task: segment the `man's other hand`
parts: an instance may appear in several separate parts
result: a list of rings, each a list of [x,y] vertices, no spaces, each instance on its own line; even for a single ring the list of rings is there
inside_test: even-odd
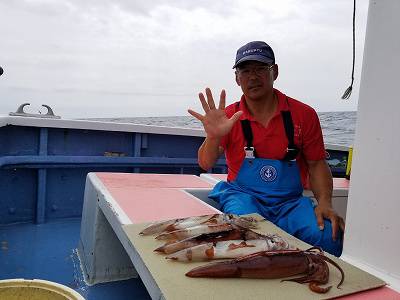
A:
[[[332,238],[335,242],[336,241],[339,227],[343,232],[345,229],[345,223],[342,217],[338,216],[336,212],[331,206],[317,205],[314,210],[317,219],[317,223],[319,227],[320,231],[324,229],[324,219],[327,219],[331,221],[332,227]]]

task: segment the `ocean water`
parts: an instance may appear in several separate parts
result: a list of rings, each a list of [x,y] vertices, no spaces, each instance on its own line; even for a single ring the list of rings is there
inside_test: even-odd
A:
[[[324,142],[328,144],[333,144],[347,146],[353,145],[356,121],[356,111],[348,111],[344,112],[318,112],[324,137]],[[173,127],[196,128],[202,128],[202,124],[196,119],[190,116],[171,116],[169,117],[144,117],[122,118],[104,118],[90,119],[93,120],[97,120],[122,123],[132,123],[136,124],[149,125]]]
[[[330,144],[334,144],[346,146],[352,146],[354,142],[357,112],[355,111],[349,111],[345,112],[324,112],[318,113],[324,137],[324,142]]]

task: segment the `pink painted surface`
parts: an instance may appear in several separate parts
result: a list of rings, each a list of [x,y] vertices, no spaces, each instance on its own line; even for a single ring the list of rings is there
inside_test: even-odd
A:
[[[335,299],[342,300],[379,300],[383,299],[388,300],[400,300],[400,294],[393,290],[387,287],[382,287],[376,289],[370,290],[349,295],[337,298]]]
[[[210,214],[218,212],[217,210],[207,205],[200,200],[187,194],[181,190],[173,188],[147,188],[107,188],[110,193],[132,222],[133,223],[138,223],[156,221],[177,218]]]
[[[347,189],[349,188],[350,180],[349,180],[345,178],[333,178],[333,185],[334,189],[337,188],[343,189]]]
[[[173,174],[143,174],[121,173],[96,173],[97,177],[108,187],[132,187],[155,188],[210,188],[211,185],[198,177],[194,175],[185,175],[181,174],[177,175]]]
[[[101,180],[107,190],[125,213],[133,223],[149,222],[168,219],[211,214],[219,211],[209,206],[200,200],[184,192],[182,188],[211,188],[211,185],[198,177],[193,175],[135,174],[113,173],[96,173],[97,177]]]

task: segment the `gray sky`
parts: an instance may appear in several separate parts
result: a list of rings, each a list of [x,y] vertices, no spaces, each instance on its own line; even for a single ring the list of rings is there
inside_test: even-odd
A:
[[[117,0],[0,0],[0,64],[4,69],[4,74],[0,78],[0,114],[6,114],[17,109],[19,104],[30,102],[32,106],[26,111],[35,113],[41,110],[40,104],[49,104],[56,114],[66,118],[103,117],[164,116],[188,115],[186,111],[188,107],[201,111],[197,94],[209,86],[217,96],[222,88],[227,89],[227,103],[237,101],[241,94],[240,88],[236,85],[232,68],[236,51],[239,47],[251,40],[264,40],[273,47],[280,70],[280,74],[275,86],[283,92],[312,106],[318,111],[337,111],[356,110],[368,5],[368,0],[359,0],[357,4],[357,49],[354,91],[350,100],[340,100],[341,96],[350,83],[352,56],[352,0],[258,0],[235,1],[195,0],[155,0],[151,1]]]

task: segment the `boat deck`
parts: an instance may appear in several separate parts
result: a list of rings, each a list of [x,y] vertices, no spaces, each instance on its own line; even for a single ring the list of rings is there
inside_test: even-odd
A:
[[[207,193],[210,183],[192,175],[153,175],[97,173],[101,180],[107,189],[101,189],[94,193],[88,190],[88,196],[95,197],[88,204],[92,203],[91,208],[101,209],[102,213],[98,217],[103,216],[103,222],[91,223],[90,213],[96,210],[84,210],[84,219],[85,228],[100,229],[93,240],[96,244],[92,248],[84,246],[86,258],[93,257],[87,261],[94,275],[101,275],[103,265],[107,277],[117,281],[88,285],[83,276],[77,250],[79,244],[82,240],[82,235],[90,237],[81,226],[81,218],[60,219],[41,224],[25,223],[0,226],[0,279],[19,278],[48,280],[62,284],[75,290],[88,300],[93,299],[99,300],[106,299],[151,299],[149,292],[149,283],[151,278],[141,271],[138,260],[132,260],[141,277],[125,280],[111,276],[114,270],[126,270],[119,265],[114,269],[107,267],[107,259],[115,260],[118,256],[116,252],[102,256],[103,249],[110,249],[111,242],[106,247],[102,247],[112,231],[107,231],[107,228],[113,230],[115,234],[113,238],[118,237],[129,255],[132,249],[125,241],[126,234],[119,230],[134,226],[132,221],[145,222],[141,218],[154,219],[155,215],[144,215],[139,211],[146,208],[135,205],[143,199],[151,206],[159,208],[151,211],[166,217],[177,217],[169,214],[184,214],[188,207],[198,210],[199,201],[185,191],[181,190],[182,186],[189,187],[192,194]],[[376,289],[342,297],[343,299],[399,299],[399,294],[387,287]],[[151,201],[149,193],[156,190],[162,191],[162,198],[165,205],[156,204]],[[178,189],[186,198],[185,203],[193,202],[193,207],[189,205],[179,206],[177,195]],[[201,208],[209,210],[213,208],[203,203]],[[108,224],[102,212],[111,222],[107,227],[102,226]],[[100,277],[94,277],[94,282]],[[92,253],[101,254],[97,256]]]
[[[50,280],[64,285],[73,289],[82,295],[87,300],[104,300],[113,299],[117,300],[138,299],[151,299],[140,278],[93,285],[89,286],[84,282],[76,249],[78,245],[81,222],[80,218],[59,220],[37,225],[30,223],[0,226],[0,280],[13,278],[38,279]]]

